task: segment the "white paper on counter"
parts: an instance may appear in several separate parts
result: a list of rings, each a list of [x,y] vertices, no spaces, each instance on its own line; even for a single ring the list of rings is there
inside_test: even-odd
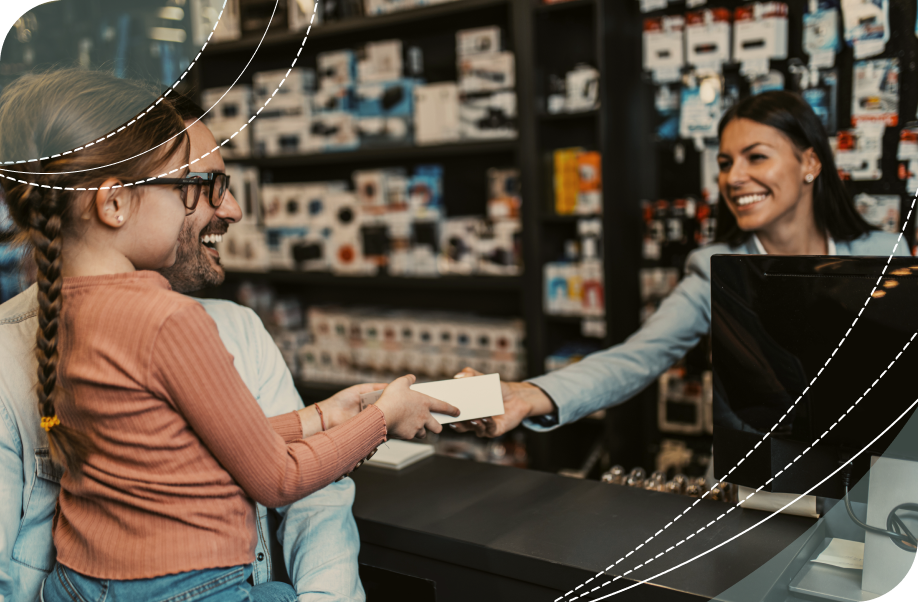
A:
[[[370,465],[395,470],[400,470],[434,454],[434,445],[415,443],[399,440],[389,440],[380,446],[376,454],[366,462]]]
[[[738,486],[738,498],[743,508],[772,512],[778,511],[793,500],[799,496],[794,494],[760,491],[744,502],[742,501],[756,490],[743,486]],[[816,496],[803,496],[801,499],[784,509],[781,513],[814,518],[820,517],[816,507]]]
[[[842,568],[863,570],[864,542],[857,542],[843,539],[833,538],[828,546],[815,558],[811,561]]]

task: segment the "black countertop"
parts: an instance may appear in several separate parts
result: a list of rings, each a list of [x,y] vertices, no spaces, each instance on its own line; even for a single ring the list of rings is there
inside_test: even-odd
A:
[[[626,576],[593,592],[592,599],[654,576],[716,546],[767,517],[765,512],[737,509],[717,519],[732,506],[703,499],[679,520],[672,521],[697,501],[685,497],[568,478],[550,474],[435,456],[399,472],[367,466],[352,475],[358,486],[354,512],[364,543],[535,584],[565,593],[602,571],[639,546],[638,550],[576,592],[583,593],[631,570]],[[797,539],[816,522],[811,519],[780,515],[729,543],[630,592],[670,590],[673,599],[714,597],[744,578]]]

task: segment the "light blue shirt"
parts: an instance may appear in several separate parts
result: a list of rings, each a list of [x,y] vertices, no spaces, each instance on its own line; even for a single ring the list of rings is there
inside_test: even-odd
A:
[[[557,405],[557,417],[539,417],[522,421],[525,427],[538,431],[546,431],[577,420],[595,411],[617,405],[629,399],[644,389],[695,346],[710,331],[711,317],[710,258],[716,254],[758,254],[757,242],[751,238],[745,244],[735,247],[720,243],[707,245],[690,253],[686,262],[684,278],[640,329],[620,344],[592,354],[574,365],[528,380],[543,390]],[[907,242],[893,234],[874,231],[852,241],[835,241],[835,255],[888,256],[895,250],[896,255],[910,255]]]
[[[35,601],[42,581],[54,566],[56,555],[53,545],[51,524],[58,495],[61,470],[50,461],[46,434],[40,426],[35,389],[37,382],[37,361],[34,350],[37,327],[36,286],[0,306],[0,484],[0,602]],[[364,602],[365,596],[358,574],[359,537],[352,511],[356,485],[346,478],[278,511],[283,518],[277,536],[284,549],[284,560],[300,602]],[[278,348],[254,311],[224,300],[200,300],[217,325],[222,340],[242,378],[269,418],[304,407]],[[252,578],[255,584],[271,581],[273,573],[266,509],[257,504],[257,546]]]

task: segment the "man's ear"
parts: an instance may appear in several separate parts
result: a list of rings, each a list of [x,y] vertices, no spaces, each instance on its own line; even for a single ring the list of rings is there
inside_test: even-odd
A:
[[[822,163],[814,149],[812,147],[803,152],[802,163],[805,170],[805,174],[812,174],[814,180],[821,173],[822,167]]]
[[[93,208],[100,222],[112,228],[119,228],[125,224],[130,214],[132,196],[130,188],[125,188],[120,180],[113,178],[109,178],[99,186],[93,199]]]

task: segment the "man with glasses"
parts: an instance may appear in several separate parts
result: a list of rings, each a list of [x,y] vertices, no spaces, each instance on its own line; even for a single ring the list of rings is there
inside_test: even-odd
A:
[[[40,428],[34,396],[36,377],[24,358],[34,357],[37,304],[34,286],[0,307],[0,423],[0,602],[36,601],[41,582],[53,567],[56,554],[53,547],[51,523],[59,490],[60,471],[47,457],[47,441]],[[366,598],[358,575],[359,538],[351,510],[355,488],[352,480],[345,478],[275,513],[257,505],[257,544],[251,595],[256,602],[361,602]],[[176,292],[189,293],[220,284],[225,277],[214,245],[242,213],[232,193],[219,150],[193,163],[195,171],[182,178],[151,179],[138,185],[182,185],[183,201],[189,214],[184,221],[174,266],[161,271]],[[200,300],[216,323],[223,343],[234,358],[237,370],[267,415],[274,416],[304,407],[280,352],[254,312],[225,300]],[[171,100],[189,126],[192,159],[202,157],[218,145],[203,122],[194,123],[203,112],[186,98]],[[322,403],[323,412],[343,416],[360,409],[359,394],[379,387],[363,385],[345,390]],[[4,514],[18,499],[22,499],[20,517]],[[282,549],[271,554],[275,533]],[[294,588],[279,581],[288,573]],[[31,423],[16,416],[33,416]]]

